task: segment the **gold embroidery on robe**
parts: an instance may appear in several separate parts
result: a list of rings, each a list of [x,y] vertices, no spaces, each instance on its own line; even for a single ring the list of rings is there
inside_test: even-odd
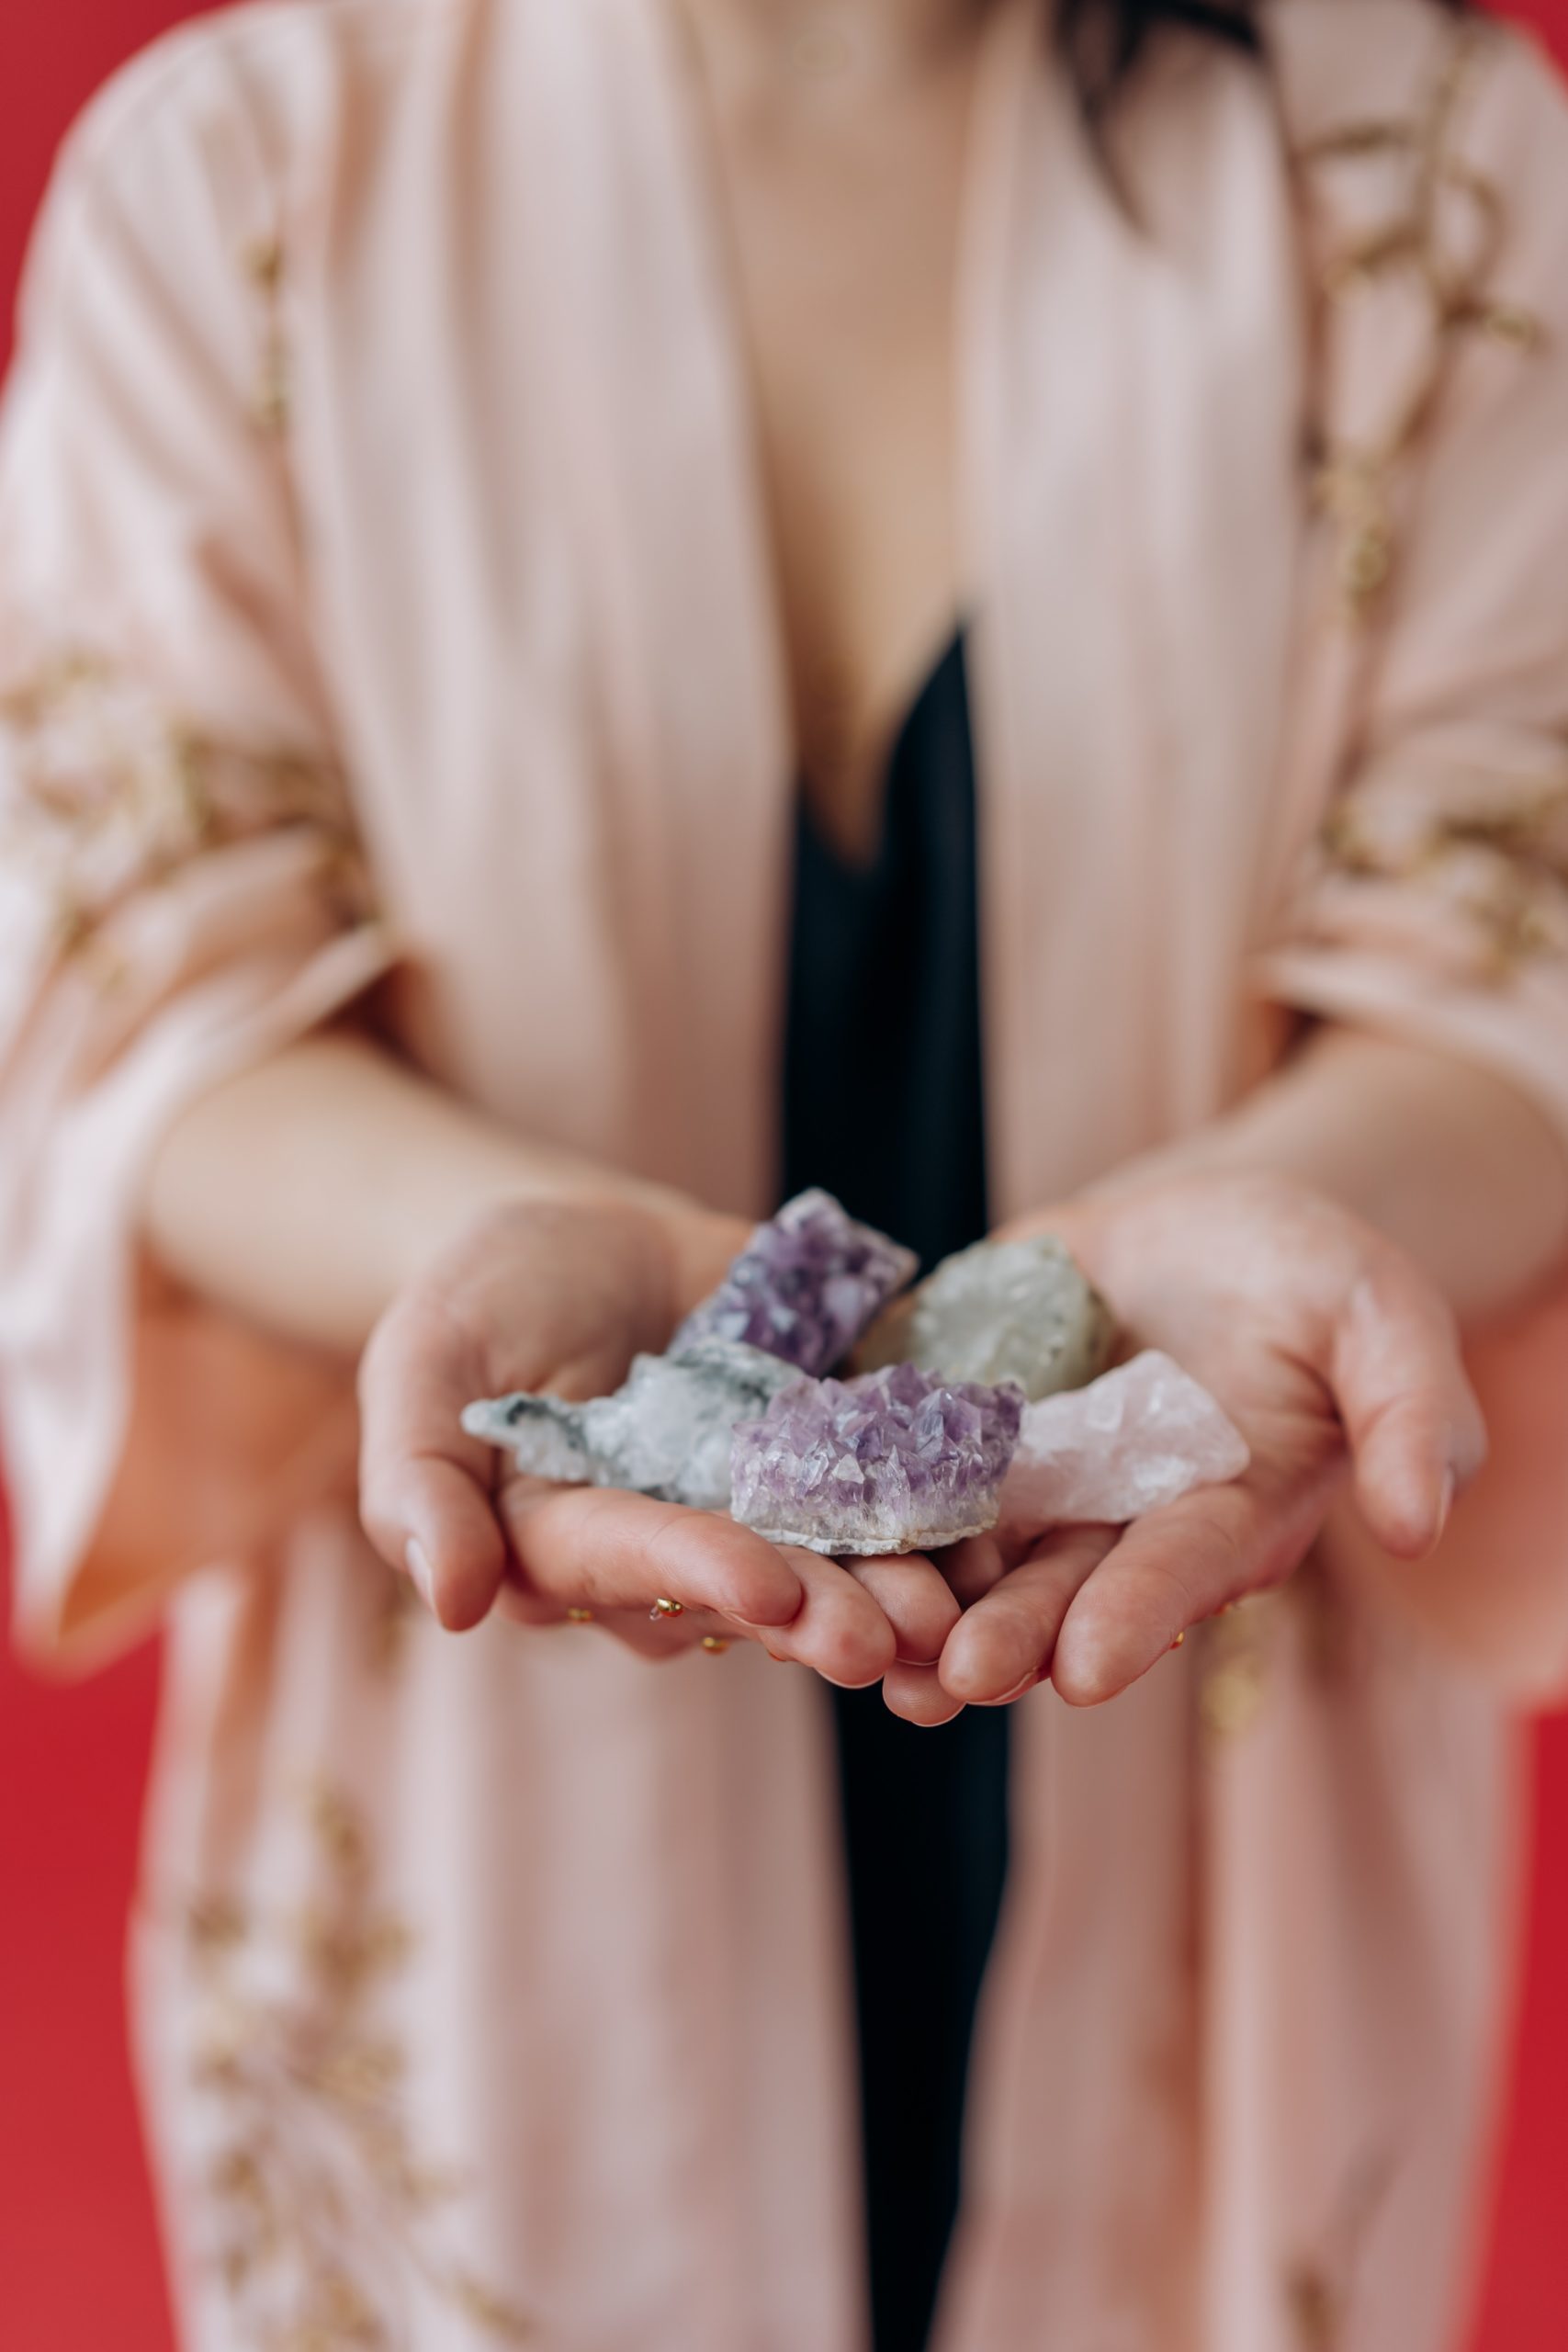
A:
[[[287,433],[290,415],[290,387],[288,347],[283,317],[286,253],[281,238],[274,234],[256,239],[243,253],[243,265],[263,307],[261,352],[252,409],[255,423],[264,433],[280,436]]]
[[[371,1847],[362,1820],[338,1794],[318,1789],[310,1804],[317,1892],[294,1920],[254,1919],[221,1894],[193,1905],[186,1922],[199,1994],[193,2080],[214,2111],[216,2132],[199,2192],[211,2222],[211,2258],[245,2338],[259,2352],[422,2352],[412,2332],[411,2308],[434,2303],[458,2319],[476,2346],[525,2344],[533,2332],[515,2304],[451,2252],[448,2214],[462,2180],[418,2154],[406,2097],[407,2049],[379,2014],[383,1991],[407,1962],[413,1939],[405,1923],[376,1900]]]
[[[1461,334],[1478,332],[1527,351],[1542,340],[1541,323],[1527,310],[1489,291],[1506,226],[1501,199],[1494,184],[1453,152],[1454,124],[1491,38],[1485,25],[1470,19],[1457,23],[1421,104],[1410,119],[1352,123],[1306,144],[1298,160],[1311,170],[1374,161],[1401,166],[1402,198],[1388,216],[1332,256],[1323,273],[1323,290],[1334,302],[1351,300],[1392,275],[1416,287],[1429,313],[1427,359],[1378,437],[1363,447],[1333,442],[1319,452],[1314,482],[1317,503],[1339,527],[1337,576],[1341,610],[1354,625],[1370,619],[1392,574],[1395,555],[1393,479],[1424,431],[1443,385],[1452,348]],[[1445,199],[1461,196],[1470,214],[1470,249],[1457,253],[1444,231]]]
[[[369,892],[351,829],[344,780],[331,763],[281,750],[254,750],[222,741],[172,717],[139,685],[94,652],[77,650],[62,654],[0,695],[0,778],[7,786],[0,820],[0,853],[39,873],[54,906],[56,944],[62,954],[76,952],[136,892],[168,880],[197,855],[291,826],[309,829],[320,853],[320,888],[342,916],[361,918],[370,911]]]
[[[1541,956],[1568,956],[1568,752],[1562,782],[1524,779],[1508,786],[1491,775],[1444,779],[1438,792],[1423,799],[1388,788],[1352,792],[1331,811],[1319,835],[1322,856],[1341,877],[1371,885],[1415,884],[1461,914],[1474,944],[1474,978],[1503,980],[1522,963]]]
[[[1259,1717],[1267,1699],[1279,1597],[1260,1592],[1237,1602],[1204,1625],[1197,1686],[1197,1712],[1201,1730],[1212,1742],[1227,1743],[1247,1734]]]

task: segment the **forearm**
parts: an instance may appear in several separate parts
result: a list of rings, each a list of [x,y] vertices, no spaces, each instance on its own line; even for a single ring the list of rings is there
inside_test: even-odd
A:
[[[1529,1296],[1554,1272],[1568,1247],[1568,1149],[1542,1113],[1509,1081],[1458,1057],[1356,1031],[1329,1026],[1233,1112],[1199,1135],[1118,1171],[1112,1185],[1142,1181],[1158,1170],[1255,1170],[1294,1177],[1335,1199],[1380,1229],[1427,1270],[1465,1323],[1481,1322]]]
[[[173,1126],[152,1168],[144,1210],[144,1235],[162,1265],[195,1290],[286,1336],[355,1353],[399,1288],[424,1261],[486,1210],[508,1200],[608,1198],[645,1205],[669,1229],[676,1299],[689,1302],[716,1279],[740,1229],[665,1189],[520,1137],[446,1094],[363,1037],[339,1031],[304,1041],[201,1097]]]

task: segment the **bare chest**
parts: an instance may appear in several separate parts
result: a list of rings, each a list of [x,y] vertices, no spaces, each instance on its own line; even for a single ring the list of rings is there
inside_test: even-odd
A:
[[[955,550],[953,302],[971,74],[961,58],[919,85],[827,120],[753,119],[718,110],[713,147],[749,377],[798,763],[823,825],[851,854],[868,852],[877,825],[876,790],[890,736],[917,682],[953,627],[961,596]]]

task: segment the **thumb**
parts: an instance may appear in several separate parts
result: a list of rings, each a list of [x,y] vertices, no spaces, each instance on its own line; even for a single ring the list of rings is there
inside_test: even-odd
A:
[[[1441,1534],[1452,1499],[1479,1468],[1487,1450],[1483,1419],[1461,1361],[1457,1327],[1450,1308],[1420,1269],[1390,1249],[1365,1269],[1353,1284],[1333,1329],[1327,1377],[1351,1450],[1355,1499],[1371,1532],[1387,1550],[1401,1557],[1418,1558],[1432,1550]]]
[[[361,1361],[358,1387],[361,1425],[359,1497],[361,1520],[371,1543],[389,1566],[408,1571],[427,1605],[448,1631],[467,1630],[480,1622],[493,1605],[505,1574],[508,1551],[491,1493],[496,1458],[491,1448],[462,1431],[458,1415],[472,1384],[461,1361],[433,1348],[417,1315],[394,1308],[378,1328]]]

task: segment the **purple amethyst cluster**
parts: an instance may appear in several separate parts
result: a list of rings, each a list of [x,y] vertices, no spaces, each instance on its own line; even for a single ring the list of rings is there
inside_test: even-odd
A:
[[[780,1391],[761,1418],[742,1422],[735,1429],[731,1459],[732,1516],[773,1540],[830,1554],[897,1554],[945,1544],[992,1526],[998,1516],[999,1489],[1018,1441],[1024,1398],[1017,1385],[949,1384],[904,1363],[848,1381],[803,1379]]]
[[[771,1221],[758,1227],[716,1291],[689,1316],[670,1344],[676,1354],[698,1339],[713,1337],[743,1342],[793,1363],[807,1375],[821,1376],[840,1363],[887,1301],[910,1282],[918,1263],[916,1256],[874,1228],[852,1220],[829,1193],[812,1189],[792,1199]]]

